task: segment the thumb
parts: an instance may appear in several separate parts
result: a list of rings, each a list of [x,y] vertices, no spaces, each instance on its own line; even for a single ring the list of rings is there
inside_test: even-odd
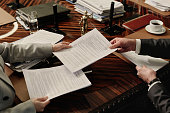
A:
[[[141,67],[140,66],[136,66],[136,70],[139,70]]]
[[[71,48],[73,46],[64,44],[62,45],[62,49],[67,48]]]
[[[47,106],[50,102],[50,100],[45,100],[47,101],[42,102],[44,106]]]
[[[121,53],[126,51],[124,50],[126,49],[121,48],[118,48],[117,51]]]
[[[118,42],[111,45],[113,46],[110,46],[110,49],[114,49],[120,46],[120,43]]]
[[[112,44],[116,42],[116,39],[114,39],[109,42]]]
[[[71,43],[63,41],[60,43],[68,45]]]

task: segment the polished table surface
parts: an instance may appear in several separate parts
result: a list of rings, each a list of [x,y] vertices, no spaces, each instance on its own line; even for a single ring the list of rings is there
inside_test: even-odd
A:
[[[136,74],[135,65],[127,63],[123,60],[118,57],[114,54],[111,54],[88,66],[88,68],[92,69],[92,73],[87,74],[88,79],[91,81],[92,85],[89,87],[61,96],[51,100],[51,102],[45,109],[44,113],[56,113],[60,112],[64,113],[71,112],[77,113],[98,112],[103,112],[111,107],[115,107],[115,111],[119,109],[128,98],[137,92],[142,88],[141,84],[144,82],[137,78]],[[74,9],[73,5],[65,1],[60,0],[60,4],[70,9],[71,9],[70,18],[64,20],[59,23],[59,28],[67,34],[63,40],[71,42],[80,37],[80,29],[79,22],[82,15],[76,12],[72,9]],[[17,76],[23,74],[14,72],[10,77],[13,83],[16,90],[16,94],[21,101],[25,101],[29,98],[27,90],[23,76]],[[24,30],[20,24],[18,30],[12,35],[6,38],[0,39],[0,42],[12,42],[22,38],[29,35],[29,31]],[[35,4],[47,3],[53,0],[20,0],[20,2],[26,6],[37,5]],[[11,2],[14,0],[0,0],[0,7],[4,9],[12,15],[15,16],[15,10],[12,10],[5,5]],[[92,19],[89,19],[89,30],[96,28],[99,30],[105,26],[105,25]],[[9,32],[13,28],[13,24],[8,24],[0,27],[0,35]],[[109,40],[113,39],[116,36],[109,36],[101,31],[101,33]],[[118,36],[123,36],[126,34],[122,34]]]
[[[125,38],[140,39],[151,39],[149,38],[158,39],[162,39],[160,38],[165,39],[169,39],[170,37],[170,32],[169,28],[168,28],[164,26],[165,30],[166,29],[165,33],[160,34],[156,34],[150,33],[146,31],[145,27],[129,35],[125,36]]]

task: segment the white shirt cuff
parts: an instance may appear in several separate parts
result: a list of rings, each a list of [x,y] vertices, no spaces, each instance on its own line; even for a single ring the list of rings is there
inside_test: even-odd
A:
[[[136,39],[136,48],[135,53],[139,54],[140,53],[141,45],[141,40],[140,39]]]
[[[150,87],[153,87],[155,84],[160,83],[162,82],[159,81],[157,81],[155,82],[149,86],[148,91],[152,88]]]

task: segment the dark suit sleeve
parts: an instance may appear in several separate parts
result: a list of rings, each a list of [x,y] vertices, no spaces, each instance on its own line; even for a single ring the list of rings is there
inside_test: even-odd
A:
[[[170,113],[170,97],[166,91],[166,89],[161,85],[163,84],[158,83],[153,86],[151,88],[148,93],[149,98],[150,98],[155,106],[159,111],[161,113]]]
[[[164,58],[170,58],[170,39],[157,39],[159,40],[151,39],[141,39],[141,49],[139,54],[143,55],[147,55],[155,57]]]

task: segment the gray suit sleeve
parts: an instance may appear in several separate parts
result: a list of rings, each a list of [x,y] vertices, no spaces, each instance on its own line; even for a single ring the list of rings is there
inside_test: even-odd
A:
[[[27,101],[22,103],[15,106],[11,108],[5,109],[1,111],[0,112],[1,113],[36,113],[36,111],[34,105],[31,100],[29,100]]]
[[[52,55],[52,45],[50,44],[34,44],[36,43],[30,44],[15,44],[7,43],[3,43],[1,44],[0,45],[0,53],[3,58],[5,61],[6,62],[14,63],[15,62],[20,62],[27,61],[35,59],[50,57],[48,56]]]
[[[170,58],[170,51],[169,53],[170,47],[170,39],[157,39],[159,40],[151,39],[141,39],[141,49],[139,54],[145,55],[149,55],[154,57],[165,58]]]
[[[150,90],[149,89],[148,96],[152,101],[154,105],[159,111],[161,113],[170,113],[170,97],[166,91],[167,90],[163,87],[161,83],[159,83],[155,84]]]

